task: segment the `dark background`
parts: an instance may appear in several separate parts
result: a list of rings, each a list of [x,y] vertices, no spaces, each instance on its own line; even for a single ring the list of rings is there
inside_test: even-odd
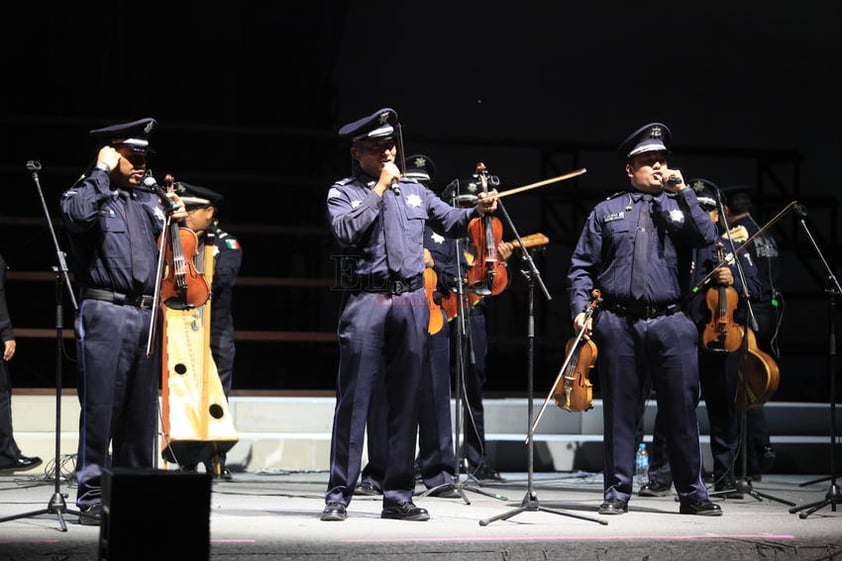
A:
[[[827,400],[828,276],[806,232],[810,231],[835,274],[837,270],[841,138],[840,81],[842,7],[839,3],[709,2],[691,6],[662,2],[393,3],[381,2],[248,2],[215,8],[204,2],[145,3],[92,1],[46,7],[35,3],[3,8],[0,168],[5,196],[0,204],[0,249],[10,266],[9,299],[19,341],[14,380],[17,387],[48,387],[55,382],[56,283],[51,268],[57,260],[35,184],[24,163],[41,161],[40,183],[50,215],[56,218],[58,197],[90,164],[97,150],[86,132],[98,126],[150,116],[159,120],[152,170],[223,192],[222,226],[239,237],[245,250],[242,278],[234,293],[239,341],[234,384],[236,390],[332,390],[336,364],[334,334],[338,294],[332,290],[333,248],[324,220],[324,198],[330,182],[349,173],[348,148],[335,137],[340,125],[385,106],[398,110],[407,153],[424,152],[436,161],[440,185],[470,175],[480,160],[500,179],[502,191],[586,167],[586,175],[507,198],[506,238],[542,231],[552,240],[535,258],[552,300],[536,290],[535,388],[539,395],[549,390],[563,359],[563,343],[571,334],[563,283],[569,255],[588,209],[600,198],[628,185],[613,149],[629,132],[650,121],[664,121],[673,131],[674,164],[688,177],[706,177],[719,185],[752,184],[756,189],[756,219],[769,220],[796,198],[810,211],[804,222],[787,212],[772,229],[784,253],[781,387],[775,399],[822,401]],[[512,287],[489,306],[489,393],[516,395],[526,391],[528,285],[514,269]],[[75,385],[72,339],[64,338],[63,386]],[[72,328],[72,313],[63,309],[64,328]]]

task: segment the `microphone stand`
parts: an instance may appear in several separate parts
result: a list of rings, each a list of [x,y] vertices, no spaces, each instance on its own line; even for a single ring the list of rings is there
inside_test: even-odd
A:
[[[537,281],[546,299],[551,300],[551,296],[541,278],[540,274],[505,208],[498,198],[498,208],[501,212],[514,233],[521,249],[522,265],[521,271],[528,284],[528,323],[527,346],[527,391],[528,395],[527,452],[527,491],[519,507],[483,520],[479,521],[480,526],[486,526],[495,521],[509,519],[523,512],[544,512],[596,522],[606,526],[608,522],[604,520],[548,508],[541,506],[533,486],[534,462],[534,444],[532,419],[533,415],[534,327],[534,286]]]
[[[830,402],[830,485],[824,499],[788,509],[790,513],[800,512],[799,517],[804,520],[811,514],[826,506],[831,505],[831,510],[835,512],[837,504],[842,504],[842,494],[838,485],[835,463],[836,445],[836,385],[835,381],[836,371],[836,329],[835,325],[836,307],[836,299],[842,295],[842,289],[832,270],[823,255],[805,222],[806,212],[802,207],[796,210],[800,217],[800,223],[806,234],[816,254],[824,266],[831,286],[825,291],[828,295],[828,355],[827,370],[829,382]]]
[[[61,465],[59,461],[61,454],[61,403],[62,381],[63,333],[63,297],[62,282],[68,291],[75,316],[78,307],[69,276],[64,252],[60,248],[41,187],[38,173],[41,169],[41,164],[36,161],[27,161],[26,168],[31,172],[41,203],[54,246],[59,267],[52,267],[57,274],[55,295],[56,305],[56,346],[55,369],[55,434],[54,483],[54,492],[45,508],[25,513],[0,518],[0,522],[49,514],[55,514],[58,520],[62,532],[67,532],[67,526],[64,518],[64,514],[80,515],[79,511],[67,509],[66,496],[61,491],[60,485],[61,477]]]
[[[722,202],[717,191],[717,202],[731,253],[734,257],[734,262],[741,282],[742,290],[741,298],[746,305],[746,324],[743,330],[740,350],[741,354],[738,359],[742,366],[741,373],[738,377],[738,382],[741,386],[740,434],[739,439],[740,444],[741,466],[740,476],[735,482],[735,488],[737,492],[747,494],[760,502],[764,498],[793,506],[792,502],[754,490],[750,481],[747,476],[747,442],[748,438],[747,423],[748,401],[749,386],[748,381],[748,333],[749,329],[757,330],[757,324],[750,300],[750,293],[743,270],[725,214]],[[764,229],[762,229],[740,246],[740,250],[747,247],[750,242],[757,238]],[[733,490],[724,490],[714,494],[725,494]],[[772,221],[764,227],[771,227]],[[710,275],[719,267],[715,267]],[[795,208],[793,203],[789,208]],[[777,216],[782,216],[783,212]]]
[[[462,240],[458,238],[455,241],[455,262],[457,275],[456,292],[458,310],[456,316],[456,323],[457,327],[455,348],[456,356],[454,363],[455,377],[455,411],[454,430],[456,437],[455,448],[457,452],[455,469],[456,479],[453,488],[467,505],[472,504],[463,491],[472,491],[493,498],[504,500],[509,500],[500,494],[489,492],[467,483],[467,479],[476,479],[471,476],[468,469],[465,432],[463,428],[463,412],[470,409],[466,401],[465,362],[465,353],[466,341],[470,341],[469,322],[468,314],[470,310],[465,297],[462,266]],[[449,487],[449,482],[429,489],[419,496],[426,496],[432,494],[444,487]],[[452,193],[451,206],[457,207],[456,195],[458,190],[454,189]],[[466,481],[461,481],[462,470],[467,474]]]

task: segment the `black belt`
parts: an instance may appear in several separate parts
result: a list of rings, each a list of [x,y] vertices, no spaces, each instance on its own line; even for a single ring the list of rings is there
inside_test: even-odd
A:
[[[119,305],[129,305],[141,308],[149,308],[153,305],[154,297],[150,295],[132,296],[109,290],[92,288],[86,288],[82,290],[81,299],[92,299],[110,302]]]
[[[680,310],[679,305],[675,303],[671,304],[663,304],[647,305],[636,303],[623,304],[617,303],[610,303],[604,307],[614,313],[621,316],[626,316],[638,319],[650,319],[662,316],[674,314]]]
[[[367,292],[386,293],[394,295],[398,295],[409,292],[413,292],[420,289],[424,286],[424,281],[423,274],[419,274],[414,277],[407,279],[392,280],[374,276],[361,276],[355,277],[355,282],[352,288]]]

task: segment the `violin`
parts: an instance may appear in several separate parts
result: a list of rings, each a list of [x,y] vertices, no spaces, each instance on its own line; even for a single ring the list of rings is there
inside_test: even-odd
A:
[[[498,218],[487,213],[484,217],[472,219],[468,226],[468,233],[471,240],[478,253],[473,265],[468,269],[467,275],[469,288],[476,294],[480,296],[496,295],[502,292],[508,285],[508,271],[503,260],[499,259],[497,253],[497,246],[502,240],[503,225]],[[476,167],[476,173],[483,193],[488,193],[488,171],[484,163],[479,162]]]
[[[743,328],[734,321],[734,313],[738,304],[738,293],[734,287],[722,285],[709,288],[706,294],[706,301],[711,317],[710,322],[706,325],[702,335],[702,347],[710,351],[719,352],[728,352],[737,350],[741,345],[743,334]],[[717,259],[721,262],[724,258],[722,242],[716,242]]]
[[[442,313],[440,305],[435,302],[434,296],[434,292],[437,286],[437,275],[434,269],[430,267],[426,267],[424,271],[425,291],[425,295],[428,303],[430,314],[430,318],[428,324],[428,333],[432,335],[439,332],[442,328],[444,324],[444,317]]]
[[[510,241],[516,248],[527,249],[545,245],[549,243],[549,238],[545,235],[541,233],[535,233],[521,238],[521,241],[517,240]],[[448,321],[455,319],[458,314],[458,295],[454,292],[448,292],[442,296],[441,306],[445,309]],[[479,303],[483,297],[473,292],[468,292],[468,305],[472,307]],[[474,258],[466,253],[466,258]],[[469,265],[472,263],[469,259]]]
[[[552,392],[552,398],[556,405],[565,410],[573,412],[586,411],[592,409],[592,385],[589,376],[598,356],[598,350],[596,345],[591,339],[583,340],[581,334],[568,340],[565,347],[567,357],[560,373],[559,378]],[[592,293],[592,299],[586,310],[587,315],[591,316],[601,301],[601,292],[595,289]]]
[[[749,409],[759,406],[769,400],[778,388],[780,379],[779,368],[772,356],[758,348],[754,331],[747,327],[748,343],[748,351],[738,368],[738,380],[736,404],[740,408],[744,405],[743,388],[746,388],[746,404]]]
[[[196,233],[188,227],[179,227],[177,222],[170,220],[168,239],[164,249],[165,273],[161,283],[161,301],[171,308],[176,309],[183,309],[196,308],[206,303],[210,296],[210,289],[203,273],[197,270],[193,259],[198,253],[199,242]],[[168,174],[165,178],[168,191],[172,192],[174,188],[174,178]],[[161,237],[165,237],[166,232]]]

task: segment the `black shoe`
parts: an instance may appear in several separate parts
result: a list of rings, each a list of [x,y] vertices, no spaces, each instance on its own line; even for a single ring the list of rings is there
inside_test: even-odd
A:
[[[611,515],[622,514],[628,512],[628,503],[618,500],[606,500],[600,505],[599,510],[599,514],[606,515]]]
[[[432,497],[445,498],[450,499],[461,498],[461,496],[453,484],[446,484],[448,485],[443,485],[430,492],[429,492],[427,496]]]
[[[80,510],[79,518],[79,522],[81,525],[92,526],[100,526],[102,515],[102,504],[96,504],[91,506],[85,507]]]
[[[470,475],[476,479],[482,481],[503,481],[503,479],[497,471],[486,463],[482,463],[474,468],[471,472]]]
[[[321,521],[344,521],[347,517],[346,505],[339,503],[327,503],[320,517]]]
[[[383,495],[382,490],[378,488],[372,483],[368,481],[363,481],[355,488],[354,493],[355,495],[374,496]]]
[[[709,516],[722,516],[722,509],[717,505],[708,500],[703,500],[699,501],[693,501],[680,504],[680,514],[687,514]]]
[[[639,492],[639,496],[644,497],[661,497],[671,495],[671,485],[665,485],[655,481],[651,481],[640,488]]]
[[[416,521],[426,521],[430,519],[429,513],[426,509],[418,507],[410,502],[404,502],[399,504],[385,507],[382,509],[381,518],[386,519],[390,519]]]
[[[28,457],[21,455],[11,463],[0,466],[0,472],[6,472],[25,471],[37,467],[43,463],[41,457]]]
[[[714,489],[716,496],[728,499],[743,499],[744,495],[736,489],[736,481],[723,481],[715,484]]]

